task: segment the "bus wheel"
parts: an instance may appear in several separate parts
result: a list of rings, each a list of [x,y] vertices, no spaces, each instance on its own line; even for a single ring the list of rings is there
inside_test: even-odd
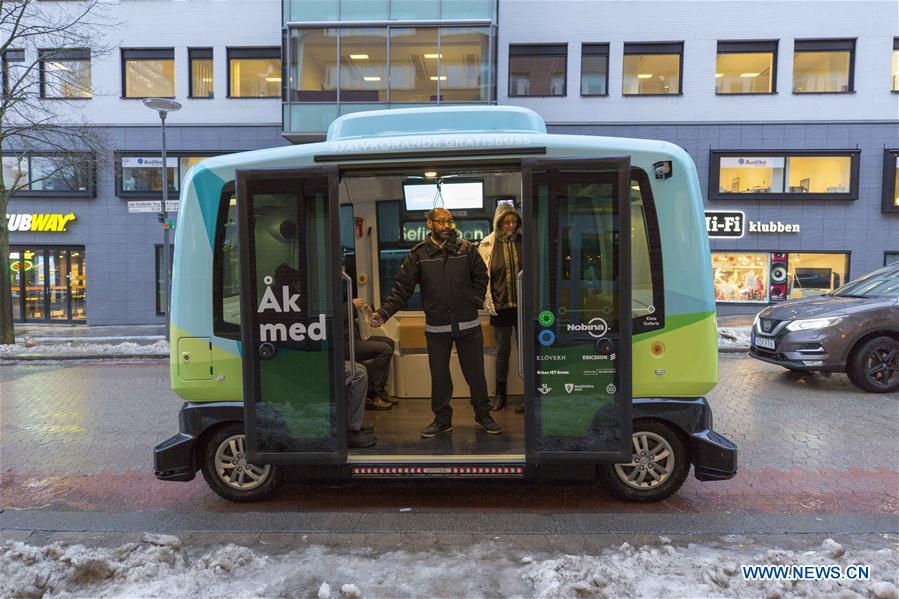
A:
[[[677,492],[683,484],[689,472],[690,463],[686,447],[673,426],[654,420],[640,420],[633,423],[633,457],[630,463],[620,464],[600,465],[598,470],[599,476],[613,495],[622,500],[634,502],[654,502],[662,500]]]
[[[257,466],[246,462],[245,437],[242,423],[233,423],[218,430],[209,439],[203,451],[202,473],[209,487],[217,494],[225,499],[236,502],[251,502],[266,499],[275,493],[282,485],[282,475],[280,469],[273,465]]]

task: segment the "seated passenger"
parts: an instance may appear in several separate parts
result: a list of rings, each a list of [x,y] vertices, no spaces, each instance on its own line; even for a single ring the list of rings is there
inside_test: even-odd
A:
[[[386,386],[395,345],[391,338],[384,336],[371,336],[366,339],[362,339],[359,324],[359,311],[363,310],[370,313],[372,309],[359,298],[353,298],[354,316],[353,328],[354,338],[354,357],[357,362],[367,362],[368,378],[367,398],[365,404],[366,409],[379,411],[390,410],[397,401],[391,398],[386,391]],[[347,342],[347,352],[349,346]]]

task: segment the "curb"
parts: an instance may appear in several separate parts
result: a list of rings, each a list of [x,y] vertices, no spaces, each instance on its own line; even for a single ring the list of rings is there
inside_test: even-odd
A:
[[[144,359],[165,360],[169,360],[169,354],[67,354],[55,355],[51,354],[43,355],[27,354],[25,355],[6,355],[0,356],[0,362],[20,362],[25,361],[29,362],[46,361],[105,360]]]

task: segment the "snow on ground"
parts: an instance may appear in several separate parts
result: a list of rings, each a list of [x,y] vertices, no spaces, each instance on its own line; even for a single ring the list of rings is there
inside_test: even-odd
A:
[[[26,340],[23,344],[7,345],[0,345],[0,357],[11,359],[20,356],[95,356],[101,357],[105,355],[150,355],[169,356],[169,344],[164,339],[148,345],[142,345],[134,342],[106,343],[75,342],[59,343],[33,344]]]
[[[262,556],[245,547],[230,544],[206,553],[191,554],[176,536],[145,534],[141,541],[110,549],[56,543],[39,548],[20,542],[7,542],[0,546],[0,596],[33,597],[244,597],[305,597],[327,599],[374,597],[526,597],[549,598],[624,597],[764,597],[768,598],[823,597],[896,599],[899,552],[896,548],[847,550],[830,539],[807,552],[733,543],[673,545],[663,536],[654,545],[610,547],[597,555],[530,555],[496,544],[479,544],[470,547],[419,552],[394,551],[378,554],[364,547],[341,552],[315,545],[278,556]],[[748,582],[743,577],[739,565],[831,565],[870,564],[872,579],[865,581]]]
[[[743,327],[718,327],[718,341],[719,349],[749,349],[751,341],[751,326]]]

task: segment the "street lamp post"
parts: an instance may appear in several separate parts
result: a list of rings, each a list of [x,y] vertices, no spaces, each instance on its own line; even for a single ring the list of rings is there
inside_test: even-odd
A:
[[[170,296],[171,266],[169,238],[169,230],[167,222],[168,181],[167,170],[166,139],[165,129],[167,113],[180,110],[181,104],[172,100],[161,98],[148,98],[143,100],[144,105],[158,113],[161,120],[162,140],[162,203],[159,218],[164,223],[163,246],[163,282],[164,312],[166,317],[165,338],[169,341],[170,317]]]

